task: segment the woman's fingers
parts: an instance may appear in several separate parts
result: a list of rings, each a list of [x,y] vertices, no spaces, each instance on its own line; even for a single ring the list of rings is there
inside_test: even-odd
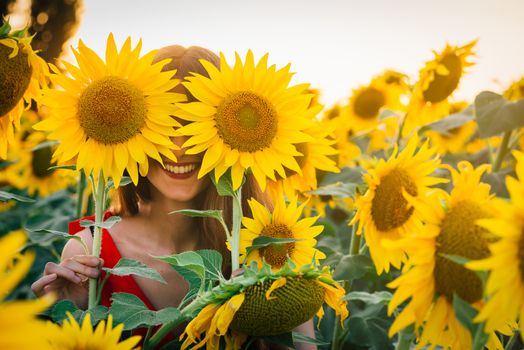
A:
[[[62,262],[60,265],[54,263],[50,263],[50,262],[45,265],[44,272],[45,275],[55,273],[58,277],[66,280],[73,283],[78,284],[82,282],[82,280],[72,269],[62,266]]]
[[[68,259],[62,262],[60,265],[72,271],[80,277],[84,282],[86,278],[96,278],[100,275],[100,270],[98,267],[99,261],[90,261],[94,267],[91,267],[82,263],[78,261],[78,257],[73,257],[75,258]]]
[[[73,257],[72,258],[72,259],[82,264],[87,266],[101,268],[103,265],[103,259],[90,255],[77,255]]]
[[[57,274],[53,273],[44,276],[36,281],[31,285],[31,288],[34,294],[38,296],[45,294],[44,288],[51,283],[57,279]]]

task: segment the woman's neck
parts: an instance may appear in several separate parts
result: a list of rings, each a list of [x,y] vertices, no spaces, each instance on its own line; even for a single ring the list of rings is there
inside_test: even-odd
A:
[[[198,236],[196,224],[196,218],[189,217],[184,215],[175,213],[169,214],[174,211],[191,208],[193,208],[194,203],[190,202],[178,202],[163,198],[154,198],[148,203],[140,206],[140,216],[146,219],[149,227],[147,235],[147,239],[152,241],[176,253],[189,250],[194,250],[198,242]]]

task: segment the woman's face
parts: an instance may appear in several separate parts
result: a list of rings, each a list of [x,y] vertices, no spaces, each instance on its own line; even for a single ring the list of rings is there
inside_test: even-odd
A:
[[[185,149],[182,149],[182,145],[188,138],[184,136],[172,137],[173,142],[181,149],[172,151],[176,156],[178,162],[174,162],[163,157],[165,167],[163,168],[158,162],[153,161],[150,167],[147,177],[150,182],[159,193],[168,199],[179,202],[186,202],[191,201],[199,194],[206,189],[210,181],[207,176],[201,179],[197,177],[202,161],[202,154],[192,155],[185,154]]]

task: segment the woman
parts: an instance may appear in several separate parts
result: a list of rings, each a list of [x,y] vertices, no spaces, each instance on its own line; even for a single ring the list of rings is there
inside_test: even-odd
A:
[[[228,277],[230,269],[230,256],[226,246],[226,235],[221,225],[213,218],[194,218],[181,215],[168,215],[173,211],[183,209],[221,209],[227,222],[232,212],[230,198],[219,196],[208,176],[198,180],[197,176],[202,160],[202,155],[186,155],[182,146],[187,137],[174,137],[173,141],[180,149],[174,151],[178,163],[163,158],[165,169],[157,161],[152,164],[146,177],[140,177],[137,187],[132,184],[118,189],[118,201],[105,216],[118,215],[122,217],[121,221],[102,233],[101,259],[85,254],[81,244],[75,240],[69,240],[64,248],[60,263],[46,263],[44,275],[32,285],[33,292],[39,296],[53,291],[59,298],[72,300],[79,308],[87,308],[88,291],[87,279],[99,277],[102,266],[112,267],[122,257],[138,260],[159,272],[167,283],[163,284],[146,278],[127,276],[109,276],[102,293],[102,304],[110,307],[110,297],[113,292],[125,292],[135,294],[153,311],[168,307],[177,307],[189,288],[184,279],[166,263],[156,260],[153,256],[170,255],[200,249],[215,249],[223,255],[223,270]],[[203,58],[219,67],[219,57],[212,52],[200,47],[183,47],[175,45],[159,49],[154,61],[173,58],[162,70],[177,70],[175,78],[182,80],[192,72],[209,76],[198,60]],[[248,175],[242,192],[244,215],[252,215],[246,200],[253,197],[268,207],[271,203],[258,187],[252,176]],[[77,221],[70,224],[70,232],[82,238],[88,247],[92,246],[92,231],[80,227]],[[197,100],[180,83],[173,91],[186,94],[189,103]],[[312,325],[307,325],[308,335],[312,336]]]

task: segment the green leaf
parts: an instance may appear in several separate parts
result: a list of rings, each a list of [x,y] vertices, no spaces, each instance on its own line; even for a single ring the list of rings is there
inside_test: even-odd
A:
[[[206,280],[219,280],[223,279],[222,270],[222,260],[223,260],[222,256],[218,251],[214,250],[198,250],[194,251],[201,256],[203,261],[206,272]]]
[[[109,312],[108,308],[102,305],[98,305],[88,310],[83,310],[77,309],[72,315],[77,321],[80,326],[83,322],[85,317],[89,312],[90,316],[91,326],[95,326],[98,322],[107,318]]]
[[[450,135],[449,131],[453,129],[457,128],[465,124],[474,119],[473,106],[471,105],[467,107],[467,108],[460,112],[452,114],[443,119],[437,121],[426,125],[420,128],[420,133],[430,130],[435,131],[444,135]]]
[[[481,138],[485,138],[493,136],[524,126],[524,99],[514,102],[507,101],[503,96],[489,91],[484,91],[475,97],[475,112]]]
[[[294,343],[301,343],[312,344],[320,346],[325,345],[329,345],[330,343],[325,341],[325,340],[319,338],[315,339],[304,335],[304,334],[297,332],[292,332],[292,338]]]
[[[182,315],[178,309],[173,307],[164,308],[158,311],[149,310],[145,304],[135,295],[127,293],[112,293],[112,305],[110,311],[114,318],[115,323],[124,323],[124,330],[130,330],[135,328],[153,326],[177,320],[181,323],[184,319]]]
[[[51,140],[49,141],[43,142],[32,148],[31,151],[34,152],[41,149],[53,146],[60,143],[56,140]]]
[[[132,183],[132,181],[130,177],[128,176],[122,176],[120,180],[120,187],[123,187],[127,185]],[[106,191],[114,187],[114,183],[113,179],[110,178],[107,183],[106,186]]]
[[[167,213],[170,214],[180,214],[191,217],[207,217],[214,218],[219,220],[222,219],[222,210],[205,210],[185,209],[181,209],[183,210],[178,210]]]
[[[484,333],[484,323],[476,323],[472,320],[477,316],[478,312],[475,308],[461,298],[457,294],[453,294],[453,306],[455,313],[456,317],[463,326],[468,329],[474,341],[473,344],[473,350],[479,350],[483,349],[488,339],[488,335]]]
[[[319,186],[325,186],[330,184],[334,184],[338,182],[347,183],[362,184],[363,182],[362,176],[365,171],[362,167],[343,167],[339,173],[330,173],[332,172],[327,173],[321,178],[319,182]]]
[[[458,255],[454,255],[439,253],[439,255],[453,262],[462,266],[463,266],[470,261],[470,259]]]
[[[55,242],[64,242],[72,239],[78,241],[82,244],[82,240],[80,236],[71,235],[65,232],[57,231],[58,230],[43,229],[31,230],[26,228],[29,238],[30,243],[27,245],[36,245],[40,246],[47,247],[51,245]]]
[[[371,293],[360,291],[353,291],[346,295],[345,299],[351,301],[358,300],[362,301],[367,304],[388,304],[392,297],[391,292],[383,291]]]
[[[229,196],[233,197],[237,195],[233,189],[231,174],[231,170],[229,168],[220,178],[216,183],[214,174],[210,175],[213,182],[216,187],[217,191],[220,196]]]
[[[0,191],[0,201],[7,201],[13,199],[20,202],[31,203],[36,201],[32,199],[27,197],[16,195],[8,192],[2,191]]]
[[[201,287],[205,280],[206,270],[204,261],[201,255],[194,251],[190,251],[174,255],[168,256],[154,256],[154,258],[165,262],[169,264],[188,282],[190,290],[184,299],[185,300],[195,295]]]
[[[61,169],[72,170],[76,170],[76,165],[58,165],[54,166],[50,166],[47,170],[56,170]]]
[[[8,21],[6,19],[3,24],[0,28],[0,38],[6,37],[9,33],[11,31],[11,27]]]
[[[71,301],[66,299],[67,300],[62,300],[53,305],[48,312],[48,315],[55,323],[62,324],[63,320],[67,319],[67,312],[70,312],[72,315],[75,311],[79,310],[77,306]]]
[[[246,256],[250,256],[249,255],[253,250],[272,245],[279,245],[291,243],[299,241],[302,239],[282,238],[273,237],[265,236],[259,236],[253,240],[252,245],[246,248]]]
[[[344,198],[350,198],[348,197],[355,198],[356,189],[358,185],[354,183],[348,183],[336,182],[338,183],[331,184],[324,186],[319,187],[315,190],[307,191],[307,193],[319,195],[324,196],[330,196]]]
[[[346,280],[351,281],[362,278],[366,273],[374,273],[375,269],[373,264],[371,260],[368,256],[362,255],[344,255],[336,267],[333,276],[334,280]]]
[[[103,270],[114,275],[121,276],[133,275],[143,277],[160,282],[166,284],[166,282],[162,276],[155,270],[149,267],[143,263],[139,261],[126,258],[121,258],[116,265],[112,268],[108,268],[104,267]]]
[[[99,227],[104,229],[108,229],[112,227],[115,224],[121,221],[121,217],[117,216],[111,216],[106,220],[100,223],[96,223],[95,221],[91,220],[81,220],[80,222],[80,226],[83,227]]]

